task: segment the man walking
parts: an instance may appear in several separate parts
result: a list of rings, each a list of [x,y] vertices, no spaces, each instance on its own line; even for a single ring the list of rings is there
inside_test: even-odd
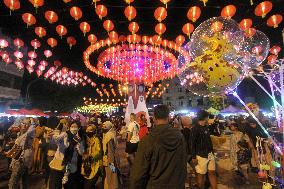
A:
[[[158,105],[154,110],[154,120],[155,128],[146,136],[140,141],[138,149],[132,169],[130,179],[130,189],[161,189],[159,188],[168,189],[183,189],[185,184],[186,172],[186,160],[187,156],[186,151],[186,146],[184,138],[182,134],[178,129],[172,128],[169,124],[169,110],[167,106],[163,105]]]
[[[217,181],[215,171],[215,158],[213,152],[213,147],[212,142],[210,137],[210,133],[208,125],[209,113],[203,110],[197,113],[197,121],[196,125],[192,128],[191,142],[190,143],[192,144],[191,151],[193,158],[193,163],[197,165],[196,166],[195,168],[197,173],[197,183],[199,188],[204,189],[205,177],[208,171],[208,175],[211,186],[212,189],[217,189]]]

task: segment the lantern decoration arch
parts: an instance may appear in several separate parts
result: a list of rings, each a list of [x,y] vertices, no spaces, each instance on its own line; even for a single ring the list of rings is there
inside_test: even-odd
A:
[[[124,14],[126,18],[130,21],[131,21],[136,17],[137,13],[137,12],[134,6],[130,6],[130,5],[126,7],[124,11]]]
[[[67,34],[67,30],[65,26],[61,25],[57,25],[59,26],[56,26],[56,31],[61,38]]]
[[[45,19],[51,24],[56,23],[58,20],[58,15],[53,11],[46,11],[45,14]]]
[[[162,7],[159,7],[155,9],[154,14],[155,19],[159,21],[160,22],[162,22],[167,16],[167,12],[166,8]]]
[[[36,22],[36,18],[30,13],[24,13],[22,16],[22,20],[26,23],[27,27],[34,25]]]
[[[230,18],[234,16],[236,12],[236,7],[233,5],[228,5],[224,7],[221,11],[221,16],[226,18]]]
[[[76,21],[80,19],[82,16],[82,10],[78,7],[74,6],[70,8],[70,14]]]
[[[12,10],[13,11],[20,9],[21,5],[19,0],[4,0],[4,2],[5,6],[9,8],[10,10],[10,14]]]
[[[67,36],[67,42],[70,48],[71,49],[75,44],[76,46],[77,41],[76,40],[73,36],[69,36],[68,38]]]
[[[187,18],[193,22],[197,22],[196,21],[201,15],[201,9],[197,6],[192,6],[194,7],[190,7],[187,13]]]
[[[277,28],[280,23],[281,23],[283,19],[282,15],[278,14],[277,14],[270,16],[267,21],[266,24],[270,27],[272,27]]]
[[[254,14],[257,16],[261,16],[263,19],[272,9],[273,4],[269,1],[264,1],[260,3],[256,6],[256,7],[254,11]]]
[[[56,47],[58,43],[56,39],[54,38],[48,38],[47,41],[48,45],[52,48]]]
[[[90,30],[90,26],[87,22],[83,22],[81,23],[80,24],[80,30],[82,31],[84,36],[86,35],[86,32],[87,34]]]
[[[96,14],[98,15],[100,19],[101,19],[106,16],[108,12],[106,7],[103,5],[97,5],[95,9]]]
[[[46,37],[46,30],[42,27],[36,27],[35,30],[35,34],[40,38],[44,37],[45,35]]]

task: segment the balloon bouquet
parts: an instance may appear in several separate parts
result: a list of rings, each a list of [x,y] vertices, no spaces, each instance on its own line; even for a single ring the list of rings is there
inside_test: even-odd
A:
[[[242,30],[234,20],[222,17],[215,17],[205,21],[199,25],[193,33],[190,42],[183,47],[190,53],[190,58],[179,55],[179,64],[186,64],[186,70],[179,75],[179,77],[181,84],[194,94],[202,96],[210,96],[223,95],[232,93],[237,95],[235,91],[240,82],[250,73],[251,69],[260,65],[266,58],[269,52],[270,44],[268,37],[263,33],[253,28]],[[279,166],[279,163],[273,161],[270,167],[270,162],[261,162],[260,172],[260,176],[263,176],[263,173],[275,167]],[[267,181],[263,182],[263,189],[267,189],[272,188],[272,184]],[[249,111],[255,119],[257,119],[253,114],[253,112]],[[186,59],[191,61],[189,62],[185,62]]]

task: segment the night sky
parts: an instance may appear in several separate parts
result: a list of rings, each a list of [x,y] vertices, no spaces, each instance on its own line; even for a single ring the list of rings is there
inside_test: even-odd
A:
[[[50,62],[59,59],[63,65],[76,71],[81,71],[90,77],[97,83],[116,84],[115,81],[104,79],[87,70],[82,60],[82,53],[88,47],[89,43],[87,39],[79,29],[80,22],[87,21],[91,26],[91,33],[93,33],[100,39],[106,39],[107,33],[102,26],[102,22],[95,13],[94,9],[94,5],[91,5],[92,0],[74,0],[67,4],[60,0],[46,0],[45,5],[37,9],[37,14],[33,5],[26,0],[21,0],[21,10],[13,12],[11,16],[8,8],[4,4],[2,0],[0,4],[0,27],[3,33],[9,37],[14,38],[19,37],[24,40],[31,51],[30,41],[38,37],[34,33],[35,26],[43,26],[47,31],[47,36],[39,40],[42,44],[39,52],[45,49],[49,49],[46,43],[47,38],[51,37],[55,37],[59,43],[57,47],[53,49],[54,56],[49,60]],[[189,7],[196,5],[200,7],[202,11],[201,17],[194,24],[195,28],[203,21],[214,16],[219,16],[222,8],[227,5],[232,4],[237,6],[237,14],[232,18],[239,22],[244,18],[253,18],[253,27],[264,32],[271,39],[271,45],[279,45],[283,48],[281,33],[284,25],[283,21],[276,30],[266,26],[266,19],[270,16],[277,13],[284,13],[284,0],[273,0],[273,10],[263,19],[254,15],[254,7],[262,1],[254,0],[254,5],[250,7],[250,0],[209,0],[206,7],[203,6],[203,2],[196,0],[192,1],[186,0],[172,0],[168,5],[168,15],[164,22],[167,26],[167,30],[163,37],[173,41],[177,35],[182,34],[182,25],[188,22],[186,15]],[[58,85],[48,80],[40,79],[33,84],[30,88],[30,97],[33,102],[33,106],[44,109],[58,109],[64,111],[70,110],[74,106],[82,104],[82,99],[84,96],[91,97],[97,97],[95,89],[90,87],[72,87]],[[138,22],[140,29],[138,34],[155,35],[154,27],[158,22],[154,19],[153,12],[159,6],[163,6],[159,0],[136,0],[132,4],[137,10],[137,16],[134,21]],[[108,9],[108,14],[107,18],[113,21],[115,25],[115,30],[120,34],[129,35],[128,22],[123,13],[124,9],[127,5],[123,0],[100,0]],[[254,96],[259,104],[264,108],[268,108],[271,104],[270,100],[266,96],[254,82],[246,78],[238,88],[239,93],[242,98],[246,96]],[[66,42],[66,36],[61,40],[55,31],[55,28],[58,24],[62,24],[68,28],[68,36],[73,35],[77,41],[77,45],[70,50]],[[37,22],[34,26],[27,28],[20,16],[26,12],[30,12],[37,18]],[[44,18],[44,12],[48,10],[54,10],[59,16],[59,21],[55,24],[49,24]],[[69,14],[69,8],[76,5],[81,8],[83,12],[83,16],[79,21],[75,21]],[[25,71],[22,92],[24,97],[28,83],[37,78],[36,73],[30,74]],[[95,60],[98,54],[92,56],[91,60],[95,65]],[[38,58],[43,60],[43,54]],[[259,78],[261,82],[266,82]]]

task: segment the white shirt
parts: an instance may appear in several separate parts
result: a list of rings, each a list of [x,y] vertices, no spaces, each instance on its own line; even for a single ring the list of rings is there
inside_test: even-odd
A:
[[[131,136],[130,143],[138,143],[139,141],[139,134],[138,136],[139,130],[139,125],[138,123],[134,121],[135,122],[130,122],[127,129],[127,132],[131,134],[132,138]]]

